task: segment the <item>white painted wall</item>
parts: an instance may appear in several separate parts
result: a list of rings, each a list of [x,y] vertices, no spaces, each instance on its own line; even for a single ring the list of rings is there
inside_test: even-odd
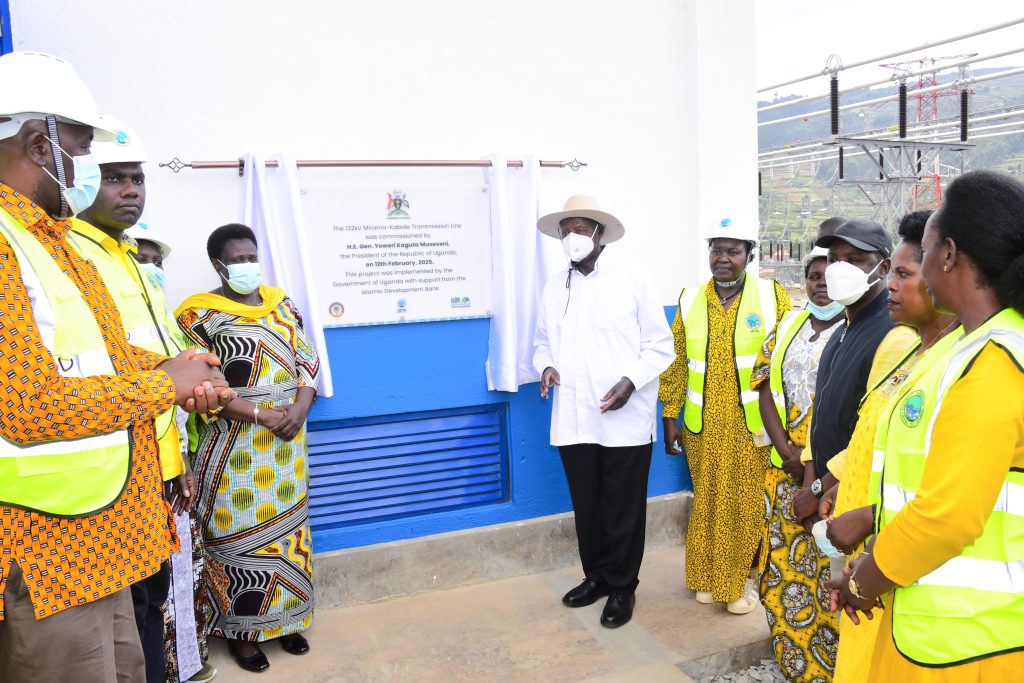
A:
[[[756,150],[753,0],[520,0],[516,2],[469,0],[375,0],[371,2],[228,0],[135,0],[10,0],[15,48],[46,51],[68,58],[92,87],[101,109],[117,115],[140,131],[153,161],[233,159],[251,150],[290,152],[300,158],[478,158],[488,153],[535,154],[546,159],[582,159],[590,164],[584,171],[544,171],[542,206],[556,211],[569,193],[590,193],[625,222],[628,237],[616,247],[656,269],[665,305],[674,302],[681,286],[707,276],[706,250],[697,237],[699,221],[756,220]],[[152,163],[148,168],[149,204],[144,220],[168,234],[176,250],[169,263],[170,302],[215,283],[205,255],[205,238],[213,227],[237,219],[242,184],[235,171],[184,171],[177,175]],[[311,184],[334,184],[390,177],[361,171],[302,171]],[[449,171],[407,172],[401,182],[443,181]]]

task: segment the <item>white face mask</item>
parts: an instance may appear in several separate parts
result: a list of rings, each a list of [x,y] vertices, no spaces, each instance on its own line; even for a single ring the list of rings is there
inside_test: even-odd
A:
[[[592,237],[587,237],[577,233],[568,233],[561,241],[565,253],[568,259],[572,262],[579,262],[583,260],[593,252],[595,245]]]
[[[881,278],[869,283],[867,278],[877,270],[883,261],[879,262],[872,270],[866,273],[854,265],[844,261],[837,261],[828,265],[825,272],[826,285],[829,298],[845,306],[851,305],[857,302],[870,287],[877,283]]]
[[[262,280],[261,267],[258,262],[252,263],[248,262],[228,265],[218,262],[227,269],[227,283],[231,289],[240,294],[245,295],[249,294],[258,288]]]

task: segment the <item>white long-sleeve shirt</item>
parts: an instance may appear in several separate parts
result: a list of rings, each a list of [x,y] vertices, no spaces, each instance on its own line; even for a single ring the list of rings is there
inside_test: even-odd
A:
[[[656,439],[656,406],[659,376],[675,359],[673,339],[663,308],[656,295],[653,277],[636,265],[607,258],[607,251],[598,260],[596,269],[588,276],[572,270],[570,287],[566,287],[566,271],[562,270],[549,281],[543,291],[535,336],[534,367],[541,373],[550,366],[559,372],[561,385],[554,388],[550,439],[553,446],[590,443],[613,447],[642,445]],[[615,411],[600,412],[601,398],[623,377],[630,378],[636,389],[625,405]]]

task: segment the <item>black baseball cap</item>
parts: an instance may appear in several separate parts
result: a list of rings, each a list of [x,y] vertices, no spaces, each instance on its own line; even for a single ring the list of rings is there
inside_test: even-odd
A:
[[[860,250],[870,252],[880,252],[884,257],[889,258],[892,250],[892,239],[881,224],[872,220],[855,220],[847,221],[838,227],[833,234],[820,237],[815,243],[816,246],[827,248],[837,240],[843,241]]]

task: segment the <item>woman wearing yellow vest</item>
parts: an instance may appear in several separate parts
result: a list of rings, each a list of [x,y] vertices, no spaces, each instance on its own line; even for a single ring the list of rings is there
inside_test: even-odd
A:
[[[659,397],[664,406],[663,420],[667,454],[678,455],[685,449],[694,491],[694,501],[687,529],[686,583],[701,604],[724,602],[731,613],[746,614],[759,604],[755,581],[748,577],[756,560],[764,519],[763,486],[769,458],[769,440],[761,423],[757,392],[750,389],[751,372],[765,337],[791,305],[788,294],[779,284],[746,272],[756,240],[756,221],[739,228],[725,218],[705,235],[709,245],[709,264],[714,277],[709,282],[683,290],[672,328],[677,358],[661,378]],[[685,430],[675,422],[683,411]]]
[[[810,535],[792,514],[793,497],[803,479],[804,467],[800,462],[800,452],[806,444],[818,362],[825,345],[844,319],[844,307],[828,298],[825,277],[828,249],[817,247],[804,260],[807,306],[804,310],[787,312],[765,341],[754,368],[750,388],[758,390],[760,414],[772,443],[770,466],[764,478],[765,516],[760,563],[760,593],[771,631],[777,664],[790,681],[827,680],[836,657],[837,625],[827,603],[828,562],[818,552]]]
[[[858,422],[847,449],[828,462],[829,469],[841,482],[823,496],[820,511],[825,522],[819,522],[817,530],[827,553],[834,557],[844,554],[853,558],[873,529],[872,508],[868,506],[868,482],[871,471],[874,440],[879,418],[889,401],[911,374],[921,372],[945,352],[960,335],[958,318],[935,310],[920,273],[922,234],[931,211],[917,211],[903,217],[898,228],[901,243],[893,253],[888,288],[888,311],[892,321],[903,324],[891,330],[878,346],[867,383],[868,391],[860,405]],[[866,680],[879,619],[856,625],[844,618],[839,625],[840,638],[833,681],[856,683]]]
[[[843,576],[832,580],[833,604],[858,624],[857,610],[882,619],[867,679],[882,681],[1017,681],[1024,665],[1024,391],[1024,185],[1001,173],[982,171],[962,175],[947,187],[945,202],[927,223],[923,241],[922,273],[937,309],[960,317],[965,332],[928,369],[905,382],[883,412],[876,435],[873,462],[879,486],[869,492],[877,507],[877,534]],[[881,617],[872,611],[879,599],[887,607]]]

